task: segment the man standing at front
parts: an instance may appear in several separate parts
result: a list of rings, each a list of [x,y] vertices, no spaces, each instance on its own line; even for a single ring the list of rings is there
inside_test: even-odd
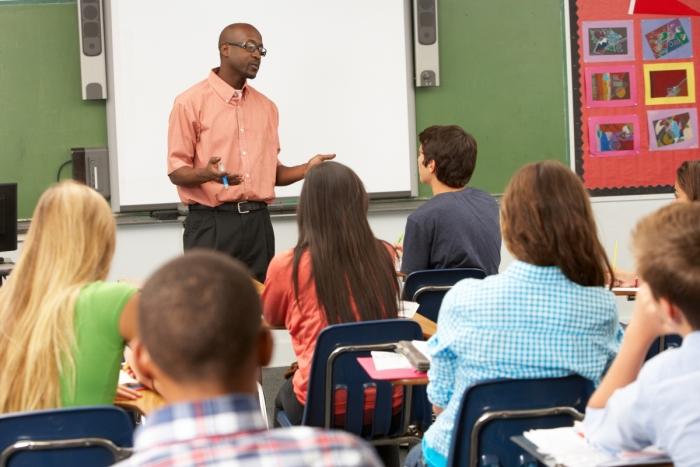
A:
[[[226,253],[246,263],[258,281],[264,281],[267,266],[274,253],[274,234],[267,205],[275,198],[274,186],[288,185],[303,178],[308,168],[335,155],[316,155],[304,164],[287,168],[279,162],[278,111],[274,103],[247,83],[246,79],[254,79],[266,53],[260,32],[251,25],[237,22],[224,28],[219,37],[220,67],[212,70],[207,79],[194,85],[176,98],[169,122],[168,143],[168,176],[177,187],[181,201],[190,208],[184,224],[183,246],[185,250],[196,247],[212,248]]]

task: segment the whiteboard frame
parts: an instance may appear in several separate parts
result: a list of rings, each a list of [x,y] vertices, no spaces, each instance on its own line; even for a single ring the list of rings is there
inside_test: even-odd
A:
[[[112,9],[112,3],[120,0],[103,0],[104,23],[108,83],[107,118],[108,149],[110,156],[109,160],[110,166],[111,204],[113,212],[125,212],[175,209],[182,204],[178,202],[166,203],[138,204],[122,205],[120,196],[118,148],[116,121],[116,110],[115,93],[113,87],[114,60],[111,52],[113,48],[113,37],[111,13]],[[396,198],[401,199],[414,198],[418,196],[417,156],[417,147],[413,52],[413,31],[412,0],[390,0],[403,2],[404,24],[404,45],[406,69],[405,73],[407,94],[407,123],[409,140],[408,147],[408,158],[410,182],[410,190],[406,191],[378,192],[369,192],[370,199],[389,199]],[[289,197],[281,196],[276,198],[272,206],[295,206],[297,197],[293,196]],[[281,119],[294,117],[285,112]],[[202,70],[202,77],[206,77],[206,70]],[[168,177],[163,170],[163,177]]]

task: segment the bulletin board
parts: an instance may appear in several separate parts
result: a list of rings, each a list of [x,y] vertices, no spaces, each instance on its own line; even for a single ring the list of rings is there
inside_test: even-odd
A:
[[[700,17],[628,14],[629,0],[570,0],[571,66],[575,170],[591,193],[598,196],[627,195],[672,192],[676,169],[684,160],[699,159],[697,88],[700,52]]]

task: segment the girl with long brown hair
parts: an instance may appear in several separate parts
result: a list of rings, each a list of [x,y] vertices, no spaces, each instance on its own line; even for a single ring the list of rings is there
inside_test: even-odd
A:
[[[422,447],[411,453],[405,465],[411,465],[421,456],[428,465],[445,465],[451,439],[452,428],[464,389],[481,380],[500,378],[547,378],[576,373],[597,383],[608,362],[615,356],[621,336],[613,293],[605,288],[607,276],[613,276],[610,264],[596,233],[596,227],[587,193],[580,180],[562,163],[546,161],[523,166],[511,179],[501,203],[501,225],[503,240],[515,259],[504,272],[480,281],[468,279],[457,283],[445,297],[440,310],[436,334],[428,343],[432,359],[429,375],[428,396],[439,414],[435,422],[425,434]]]
[[[368,196],[360,179],[350,168],[336,162],[326,162],[310,169],[306,175],[299,201],[297,216],[299,236],[295,247],[274,257],[269,267],[262,297],[266,321],[272,325],[285,326],[290,332],[299,367],[291,381],[287,381],[278,394],[276,406],[284,409],[294,424],[300,422],[305,403],[309,373],[316,340],[321,331],[330,324],[397,317],[398,297],[399,292],[391,249],[387,244],[375,238],[367,221]]]

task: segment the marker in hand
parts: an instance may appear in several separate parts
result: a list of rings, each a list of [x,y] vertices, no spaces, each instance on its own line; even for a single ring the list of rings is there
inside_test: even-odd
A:
[[[227,175],[225,173],[222,177],[222,182],[224,186],[225,190],[229,188],[229,184]],[[224,170],[225,170],[222,162],[219,162],[219,164],[218,168],[220,172],[224,172]]]

